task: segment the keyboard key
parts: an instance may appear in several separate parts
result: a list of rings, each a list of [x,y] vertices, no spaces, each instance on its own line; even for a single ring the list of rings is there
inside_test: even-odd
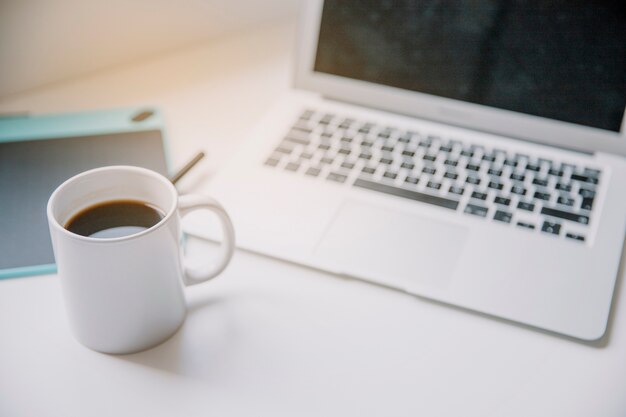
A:
[[[466,178],[466,182],[470,184],[476,185],[480,185],[481,181],[480,178],[479,178],[475,176],[469,176]]]
[[[450,209],[455,210],[457,209],[459,203],[455,200],[418,192],[395,187],[366,180],[360,178],[355,181],[354,186],[371,190],[381,192],[400,197],[408,198],[409,199]]]
[[[449,166],[456,167],[458,165],[458,161],[448,159],[446,160],[445,160],[444,164]]]
[[[334,159],[329,157],[324,157],[320,159],[320,163],[327,164],[332,164],[334,161]]]
[[[486,207],[474,204],[467,204],[464,211],[465,213],[475,215],[481,217],[486,217],[488,210]]]
[[[396,179],[397,177],[397,173],[390,171],[388,171],[383,174],[383,177],[391,179]]]
[[[289,136],[293,135],[297,138],[302,136],[306,137],[306,135],[311,134],[313,130],[304,123],[296,123],[292,128],[289,134]]]
[[[464,192],[464,188],[459,186],[455,186],[453,185],[449,187],[449,193],[458,195],[462,195]]]
[[[584,224],[588,224],[589,221],[589,217],[585,215],[573,213],[562,210],[552,208],[548,207],[542,207],[541,214],[545,215],[559,218],[579,223]]]
[[[512,167],[516,167],[518,164],[518,162],[516,160],[512,159],[506,159],[503,163],[503,165]]]
[[[598,184],[598,178],[576,174],[572,174],[571,177],[572,180],[588,183],[593,184]]]
[[[452,140],[448,141],[448,144],[453,147],[453,149],[457,148],[461,148],[462,147],[462,143],[458,140]]]
[[[405,182],[411,184],[417,184],[419,182],[419,178],[414,176],[408,176],[405,178]]]
[[[572,191],[571,190],[571,186],[563,183],[557,183],[555,187],[557,191],[558,190],[568,192]]]
[[[287,154],[285,155],[291,154],[292,150],[292,148],[289,148],[283,147],[282,146],[277,148],[276,147],[275,152],[277,152],[283,154]]]
[[[308,170],[304,173],[308,176],[312,176],[314,177],[318,176],[321,171],[319,168],[311,167],[307,169]]]
[[[491,181],[488,183],[488,187],[494,189],[498,190],[502,190],[503,188],[503,184],[498,182],[492,181]]]
[[[558,177],[562,177],[564,173],[563,170],[558,169],[554,168],[550,168],[548,172],[549,175]]]
[[[557,223],[546,221],[545,221],[542,226],[541,231],[550,234],[559,235],[560,233],[561,225]]]
[[[535,185],[546,187],[548,186],[548,179],[534,178],[532,182]]]
[[[528,202],[520,201],[517,206],[517,208],[523,210],[533,212],[535,208],[535,205],[532,203]]]
[[[435,155],[431,155],[425,154],[423,157],[424,160],[434,162],[436,160],[437,156]]]
[[[408,143],[411,141],[412,135],[409,133],[405,133],[399,137],[398,140],[399,142],[404,143]]]
[[[355,168],[354,167],[354,163],[348,162],[343,162],[341,165],[342,168],[351,169]]]
[[[300,164],[292,162],[290,163],[289,163],[285,166],[285,170],[290,171],[296,171],[299,169],[300,165]]]
[[[436,182],[432,181],[430,181],[427,183],[427,187],[433,189],[439,190],[441,187],[441,183]]]
[[[489,175],[500,176],[502,175],[502,170],[491,168],[488,171],[488,173]]]
[[[512,214],[508,212],[500,210],[497,210],[494,216],[494,220],[506,223],[510,223],[512,219]]]
[[[393,161],[392,159],[383,157],[383,158],[380,159],[380,163],[383,164],[389,165],[393,163]]]
[[[330,114],[326,114],[325,116],[320,119],[319,123],[324,125],[328,125],[332,120],[334,116]]]
[[[594,177],[598,178],[601,172],[602,171],[595,169],[589,168],[585,167],[587,168],[584,168],[584,174],[588,176]]]
[[[372,157],[372,155],[368,153],[360,153],[358,157],[360,159],[370,160]]]
[[[309,144],[311,141],[307,138],[302,136],[298,137],[295,135],[289,135],[284,138],[284,142],[285,141],[297,144],[305,145],[305,146]]]
[[[593,206],[594,199],[592,198],[583,198],[581,205],[581,209],[586,210],[592,210]]]
[[[412,163],[408,162],[404,162],[401,164],[401,168],[410,169],[414,169],[415,165]]]
[[[534,164],[527,164],[526,169],[527,171],[531,171],[536,172],[540,171],[540,167],[538,165]]]
[[[523,174],[515,173],[511,173],[510,178],[510,179],[523,182],[525,179],[525,175]]]
[[[305,120],[309,120],[315,113],[313,110],[307,109],[300,115],[300,119]]]
[[[451,153],[450,152],[452,151],[452,147],[448,145],[442,145],[441,147],[440,145],[439,152]]]
[[[318,145],[318,149],[323,150],[328,150],[330,149],[330,145],[325,143],[321,143]]]
[[[511,202],[511,200],[512,199],[499,196],[498,196],[494,198],[494,203],[506,206],[509,206]]]
[[[490,154],[485,154],[482,156],[482,160],[485,161],[490,162],[494,162],[495,160],[496,159],[494,155]]]
[[[480,170],[480,165],[472,164],[473,163],[469,163],[466,165],[466,169],[471,171],[475,171],[476,172]]]
[[[435,175],[436,171],[436,168],[428,166],[422,169],[422,172],[431,175]]]
[[[586,241],[584,236],[568,232],[566,235],[567,238],[582,242]]]
[[[456,180],[458,178],[458,174],[454,172],[450,171],[449,171],[444,174],[445,179],[446,178]]]
[[[582,187],[579,191],[579,195],[584,198],[594,198],[596,193],[595,192],[595,191],[583,188]]]
[[[341,149],[339,149],[338,154],[349,155],[351,153],[351,149],[343,148]]]
[[[513,194],[521,195],[525,195],[526,194],[526,190],[524,187],[517,185],[513,185],[511,188],[510,192]]]
[[[394,148],[395,147],[386,145],[381,147],[381,150],[385,152],[393,152]]]
[[[376,171],[376,167],[364,167],[362,170],[363,173],[368,174],[374,174]]]
[[[536,199],[546,201],[550,200],[550,193],[546,192],[541,192],[537,191],[536,193],[535,191],[533,198]]]
[[[517,226],[521,227],[522,228],[533,230],[535,229],[535,225],[531,224],[532,223],[523,222],[519,221],[521,222],[517,222]]]
[[[473,157],[474,153],[474,152],[468,149],[463,149],[460,154],[463,156],[470,157],[470,158]]]
[[[486,193],[482,193],[477,191],[474,191],[471,196],[471,198],[473,198],[481,200],[485,200],[487,199],[487,195]]]
[[[574,202],[574,199],[569,197],[561,196],[559,198],[558,196],[557,203],[559,204],[567,206],[573,206]]]
[[[348,129],[354,122],[354,120],[350,119],[345,119],[337,126],[340,128],[344,129]]]
[[[280,160],[272,157],[269,157],[265,162],[264,164],[267,166],[274,167],[280,162]]]
[[[275,150],[275,152],[279,149],[277,148],[282,148],[286,150],[293,150],[298,144],[294,142],[290,141],[288,137],[285,137],[277,147]]]
[[[402,153],[403,156],[413,157],[415,156],[415,152],[407,150],[404,150]]]
[[[304,152],[300,155],[300,158],[305,159],[310,159],[314,156],[313,155],[312,153]]]
[[[341,183],[344,183],[347,178],[347,176],[342,174],[336,173],[330,173],[326,178],[329,180]]]

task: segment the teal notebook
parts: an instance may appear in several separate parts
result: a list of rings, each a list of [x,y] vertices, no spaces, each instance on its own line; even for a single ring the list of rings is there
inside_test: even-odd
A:
[[[0,279],[14,277],[52,273],[56,271],[48,229],[46,214],[47,200],[56,187],[68,178],[85,170],[108,165],[133,165],[147,168],[168,175],[167,147],[161,113],[157,109],[142,107],[79,113],[28,116],[0,117]]]

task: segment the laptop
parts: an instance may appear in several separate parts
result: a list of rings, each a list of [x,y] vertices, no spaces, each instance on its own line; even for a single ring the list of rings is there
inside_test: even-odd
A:
[[[598,340],[605,333],[623,245],[626,215],[626,146],[624,112],[626,105],[626,33],[619,13],[607,4],[499,2],[350,2],[304,1],[299,27],[294,88],[255,128],[236,155],[211,181],[210,191],[231,213],[241,248],[345,276],[371,282],[430,299],[583,340]],[[191,233],[217,239],[216,232],[198,218],[186,224]]]

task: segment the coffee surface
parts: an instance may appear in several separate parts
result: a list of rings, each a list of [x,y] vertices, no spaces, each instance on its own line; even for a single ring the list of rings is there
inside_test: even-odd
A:
[[[97,238],[114,238],[128,236],[150,228],[155,225],[164,217],[164,213],[157,208],[144,202],[135,200],[111,200],[94,205],[82,210],[70,218],[64,227],[69,231],[82,236]]]

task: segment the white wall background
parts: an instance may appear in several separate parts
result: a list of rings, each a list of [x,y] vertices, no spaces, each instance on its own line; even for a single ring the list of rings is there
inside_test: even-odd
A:
[[[297,13],[298,0],[40,0],[0,0],[0,97],[98,70],[144,58],[214,37],[277,21],[294,18]]]

